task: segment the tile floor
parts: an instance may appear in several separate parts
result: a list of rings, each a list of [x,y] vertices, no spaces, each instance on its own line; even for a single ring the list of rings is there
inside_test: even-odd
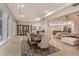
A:
[[[0,55],[3,56],[21,56],[21,40],[27,39],[27,37],[25,36],[14,36],[16,37],[11,38],[7,43],[0,47]],[[52,56],[78,56],[79,54],[79,46],[72,46],[65,44],[60,41],[60,39],[51,38],[50,43],[54,46],[60,49],[60,51],[53,54],[50,55]]]

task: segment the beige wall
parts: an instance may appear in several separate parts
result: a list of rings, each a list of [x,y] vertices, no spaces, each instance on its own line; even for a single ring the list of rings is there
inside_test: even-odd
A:
[[[75,13],[68,16],[70,16],[70,20],[74,22],[74,31],[75,33],[79,33],[79,15],[78,17],[79,13],[78,11],[77,13]]]
[[[29,27],[34,23],[31,21],[17,21],[17,23],[16,21],[17,25],[29,25]],[[30,27],[29,30],[30,32]]]
[[[27,25],[32,26],[30,25],[36,26],[36,31],[39,30],[40,25],[41,27],[41,28],[45,30],[47,33],[48,26],[48,22],[45,20],[42,20],[38,21],[27,21],[23,22],[25,21],[17,22],[17,25]],[[30,30],[30,29],[29,28],[29,30]]]
[[[78,12],[64,16],[54,19],[52,19],[52,22],[50,19],[50,23],[56,23],[54,24],[60,23],[60,24],[70,21],[73,23],[72,29],[73,33],[79,33],[79,12]],[[65,17],[68,16],[68,18]]]
[[[79,12],[76,12],[76,13],[72,13],[73,14],[66,15],[58,18],[54,19],[54,21],[52,21],[52,23],[64,23],[68,21],[71,21],[73,24],[72,24],[72,31],[73,33],[79,33],[79,16],[78,15],[79,15]],[[68,16],[67,19],[66,16]],[[55,21],[56,20],[56,21]]]

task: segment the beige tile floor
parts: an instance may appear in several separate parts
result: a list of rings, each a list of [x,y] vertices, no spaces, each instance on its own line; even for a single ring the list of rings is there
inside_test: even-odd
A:
[[[3,56],[20,56],[21,54],[21,40],[26,39],[28,38],[24,36],[16,36],[12,38],[11,38],[7,43],[0,47],[0,55]],[[60,41],[60,39],[56,39],[54,38],[53,40],[53,37],[50,41],[51,44],[56,47],[60,49],[60,51],[50,55],[53,56],[78,56],[79,54],[79,46],[72,46],[65,44]]]
[[[79,54],[79,46],[72,46],[61,42],[60,39],[54,39],[56,38],[53,39],[52,37],[51,43],[52,45],[60,49],[61,51],[58,52],[51,55],[58,56],[78,56]]]

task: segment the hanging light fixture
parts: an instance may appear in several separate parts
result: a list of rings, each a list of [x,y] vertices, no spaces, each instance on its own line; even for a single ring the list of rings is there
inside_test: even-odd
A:
[[[24,8],[24,4],[22,3],[18,3],[17,5],[19,13],[19,17],[22,18],[24,17],[24,15],[21,10],[22,8],[23,6]]]

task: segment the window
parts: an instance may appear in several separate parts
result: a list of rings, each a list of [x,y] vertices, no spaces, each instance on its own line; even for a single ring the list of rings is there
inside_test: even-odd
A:
[[[0,40],[2,40],[2,12],[0,10]]]
[[[9,15],[7,15],[7,39],[9,36]]]

